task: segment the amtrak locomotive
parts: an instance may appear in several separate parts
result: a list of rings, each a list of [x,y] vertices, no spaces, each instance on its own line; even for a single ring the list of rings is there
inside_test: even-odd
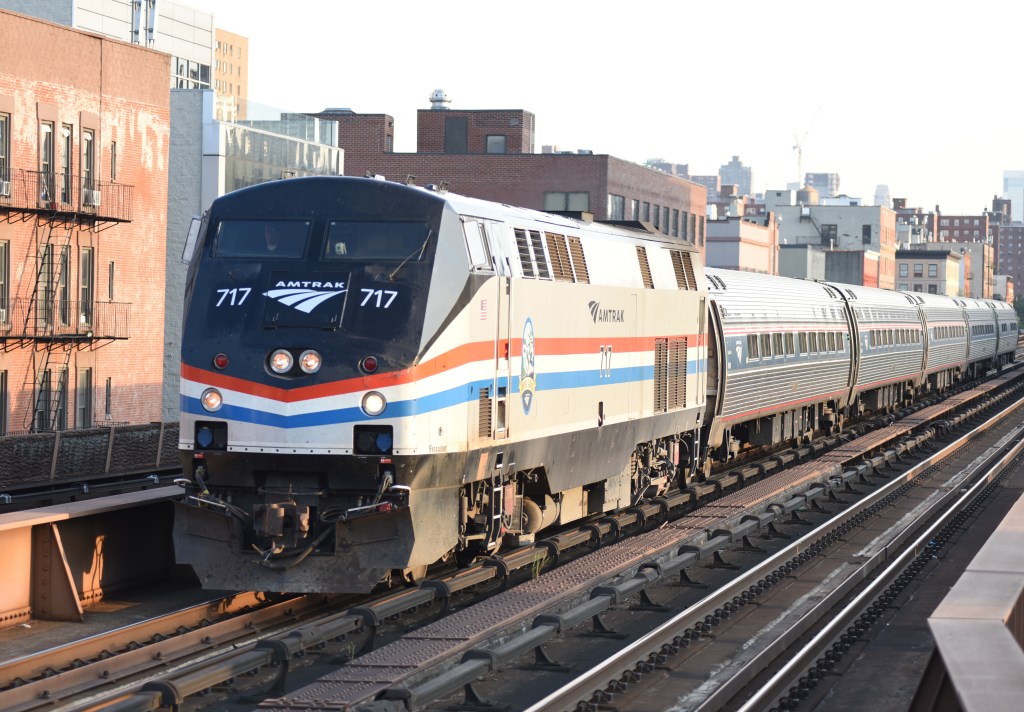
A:
[[[707,476],[712,460],[725,460],[747,448],[778,443],[841,427],[844,418],[863,411],[885,409],[1012,359],[1017,337],[1015,312],[1000,302],[946,298],[705,269],[690,244],[634,225],[613,225],[523,209],[381,180],[334,177],[291,179],[238,190],[215,201],[194,237],[185,297],[181,373],[181,442],[186,495],[176,503],[175,544],[178,561],[192,565],[205,587],[228,589],[363,592],[390,577],[418,578],[434,561],[494,553],[505,540],[620,508]]]

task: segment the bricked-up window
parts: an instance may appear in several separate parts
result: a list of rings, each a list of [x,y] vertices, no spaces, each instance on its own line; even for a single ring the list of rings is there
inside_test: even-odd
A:
[[[625,220],[625,199],[623,195],[608,194],[607,219],[612,220]]]
[[[92,426],[93,420],[93,409],[92,405],[93,391],[92,369],[88,368],[79,369],[78,378],[78,387],[76,397],[76,419],[75,424],[77,428],[87,428]]]
[[[0,113],[0,181],[6,182],[10,181],[10,170],[9,166],[10,146],[10,115],[5,113]],[[0,197],[9,197],[10,191],[9,185],[4,185],[0,191]]]
[[[590,196],[589,192],[545,192],[544,197],[544,210],[552,212],[586,212],[590,210]]]
[[[464,154],[468,153],[468,118],[464,116],[450,116],[445,118],[444,133],[444,153],[449,154]]]
[[[491,154],[505,154],[506,152],[507,137],[503,135],[488,135],[486,138],[486,153]]]

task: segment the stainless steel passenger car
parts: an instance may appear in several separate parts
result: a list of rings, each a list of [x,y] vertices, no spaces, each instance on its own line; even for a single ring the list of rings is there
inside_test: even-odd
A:
[[[942,391],[965,377],[967,366],[967,326],[962,299],[947,296],[922,293],[902,292],[917,303],[923,317],[926,341],[926,358],[923,366],[924,386],[927,391]]]
[[[990,301],[979,299],[967,298],[963,300],[968,329],[968,369],[972,376],[988,368],[994,360],[997,352],[998,340],[996,317],[993,305]]]
[[[718,449],[718,457],[726,457],[746,446],[760,446],[805,436],[817,430],[834,427],[849,396],[852,365],[849,322],[843,298],[833,286],[814,282],[750,273],[708,268],[706,272],[713,305],[710,325],[709,380],[718,390],[709,394],[708,407],[712,420],[707,446]]]
[[[913,298],[898,292],[868,287],[829,283],[845,297],[855,330],[856,346],[852,355],[854,375],[850,397],[851,411],[855,414],[862,410],[875,411],[910,400],[923,379],[922,368],[925,346],[924,329],[918,304]]]

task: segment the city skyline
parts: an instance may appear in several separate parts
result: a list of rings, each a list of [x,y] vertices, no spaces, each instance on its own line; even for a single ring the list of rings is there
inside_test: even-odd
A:
[[[692,174],[713,174],[734,155],[753,170],[753,190],[782,189],[806,172],[839,173],[843,192],[871,203],[878,183],[912,205],[949,214],[979,214],[1002,192],[1003,171],[1024,167],[1024,141],[1016,127],[1015,112],[1000,108],[998,87],[1013,64],[1017,22],[1024,10],[984,0],[952,13],[953,5],[911,2],[893,6],[872,0],[832,7],[798,0],[779,10],[743,0],[724,6],[677,6],[641,0],[608,18],[595,13],[593,5],[577,2],[547,3],[525,0],[511,13],[481,15],[478,3],[455,0],[441,6],[396,0],[385,14],[364,4],[308,1],[282,17],[269,0],[191,0],[195,7],[213,12],[217,26],[250,38],[249,96],[257,102],[306,113],[342,106],[359,113],[387,113],[395,118],[395,151],[415,151],[416,110],[428,108],[430,92],[443,88],[458,109],[520,108],[536,114],[536,150],[551,143],[565,150],[585,149],[641,163],[653,157],[689,165]]]

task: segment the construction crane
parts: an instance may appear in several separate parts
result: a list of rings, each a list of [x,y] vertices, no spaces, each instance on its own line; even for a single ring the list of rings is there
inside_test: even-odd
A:
[[[817,114],[820,109],[820,104],[816,109],[807,127],[799,138],[794,134],[794,144],[793,148],[797,153],[798,183],[798,187],[803,187],[805,182],[802,167],[802,159],[803,143],[815,119]]]

